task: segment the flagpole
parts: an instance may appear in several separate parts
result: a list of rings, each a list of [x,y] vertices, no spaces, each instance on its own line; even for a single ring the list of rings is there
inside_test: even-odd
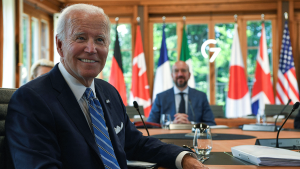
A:
[[[288,13],[286,11],[284,14],[285,20],[288,20]]]
[[[116,27],[117,29],[119,18],[119,17],[116,17],[115,19],[116,23]]]
[[[237,25],[237,19],[238,15],[236,13],[234,16],[234,21]]]
[[[140,25],[140,17],[137,17],[136,20],[137,20],[137,24]]]
[[[263,24],[265,21],[265,17],[264,19],[265,15],[263,14],[261,14],[261,19]]]

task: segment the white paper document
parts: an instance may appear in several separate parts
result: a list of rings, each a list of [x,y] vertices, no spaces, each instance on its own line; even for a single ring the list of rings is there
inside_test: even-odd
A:
[[[242,145],[240,146],[236,146],[231,148],[233,156],[235,157],[254,164],[256,165],[269,166],[300,166],[300,153],[294,151],[283,149],[278,148],[270,147],[255,145]]]
[[[145,162],[141,161],[128,161],[127,159],[127,166],[141,168],[145,168],[149,169],[147,168],[152,168],[156,166],[156,163]]]

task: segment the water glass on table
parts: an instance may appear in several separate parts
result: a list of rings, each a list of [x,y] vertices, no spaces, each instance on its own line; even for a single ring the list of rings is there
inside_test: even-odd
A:
[[[162,114],[161,116],[160,123],[162,128],[165,129],[169,129],[169,127],[171,123],[171,118],[170,114]]]
[[[199,126],[195,127],[195,132],[193,141],[193,145],[198,158],[198,160],[200,160],[202,162],[208,159],[210,157],[206,156],[209,155],[211,151],[212,147],[212,138],[209,126],[205,124],[201,123],[203,124],[200,124],[200,128]],[[197,125],[199,125],[198,123]]]

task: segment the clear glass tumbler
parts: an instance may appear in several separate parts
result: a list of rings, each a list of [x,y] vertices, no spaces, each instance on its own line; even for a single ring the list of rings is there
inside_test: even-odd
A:
[[[170,114],[162,114],[161,116],[160,123],[162,128],[165,129],[169,129],[169,127],[171,123],[171,118]]]
[[[193,145],[196,153],[198,157],[198,159],[202,158],[203,160],[205,157],[205,156],[209,155],[212,149],[213,144],[212,143],[212,139],[211,132],[209,126],[203,123],[199,123],[201,124],[194,125],[195,131],[193,142]]]

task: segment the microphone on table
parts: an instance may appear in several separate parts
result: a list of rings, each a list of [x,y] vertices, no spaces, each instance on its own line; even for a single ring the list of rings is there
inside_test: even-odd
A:
[[[188,102],[191,109],[193,115],[193,119],[196,124],[195,118],[195,114],[191,103],[191,101],[188,97]]]
[[[150,136],[148,129],[145,124],[140,112],[139,109],[138,103],[135,101],[134,100],[133,104],[135,108],[139,114],[145,129],[146,129],[148,136]]]
[[[279,147],[278,141],[279,133],[286,122],[294,111],[299,107],[300,103],[298,102],[296,102],[293,106],[293,108],[288,116],[283,123],[278,131],[276,139],[276,148],[280,148]]]
[[[289,104],[290,104],[291,100],[292,99],[289,99],[287,104],[285,106],[277,116],[275,120],[275,131],[277,131],[277,129],[276,125],[279,115],[283,114],[282,113]]]

